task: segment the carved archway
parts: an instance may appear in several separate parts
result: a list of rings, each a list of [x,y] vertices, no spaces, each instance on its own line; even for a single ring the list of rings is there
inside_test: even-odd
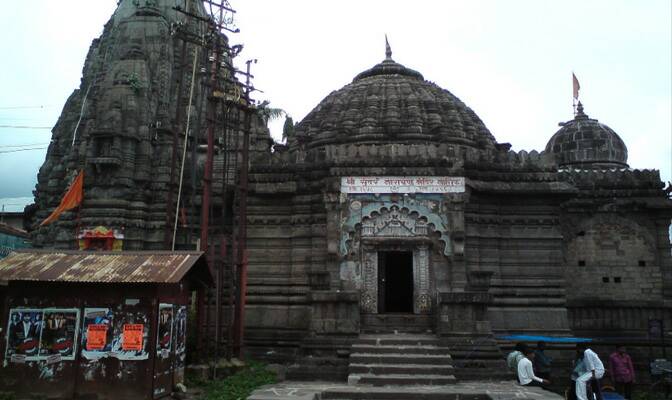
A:
[[[415,314],[422,314],[431,312],[430,279],[429,260],[431,239],[429,233],[433,231],[434,225],[427,222],[427,218],[408,208],[394,205],[388,207],[382,207],[363,218],[359,227],[363,262],[362,275],[362,284],[360,301],[361,313],[378,313],[378,251],[392,247],[397,249],[401,248],[413,252],[413,310]]]
[[[370,229],[376,229],[376,225],[370,221],[382,215],[407,215],[411,217],[413,224],[405,228],[410,235],[406,236],[429,236],[429,232],[435,232],[439,234],[438,240],[443,243],[443,254],[447,256],[451,256],[453,251],[452,244],[446,221],[436,212],[421,204],[405,204],[402,206],[395,204],[387,204],[373,203],[365,205],[361,209],[361,213],[357,214],[353,213],[347,219],[342,222],[341,227],[340,254],[344,257],[349,253],[355,234],[358,229],[362,229],[362,234]],[[396,225],[388,223],[388,226],[378,226],[378,229],[389,228],[387,234],[393,229],[400,229]],[[383,236],[387,232],[384,231],[375,233],[373,236]],[[420,218],[421,222],[417,222]],[[412,222],[408,220],[405,222]]]

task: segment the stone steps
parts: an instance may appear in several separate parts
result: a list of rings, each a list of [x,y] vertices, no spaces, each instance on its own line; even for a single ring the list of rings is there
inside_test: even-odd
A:
[[[449,349],[444,347],[440,347],[433,345],[419,345],[397,344],[374,345],[370,344],[354,344],[351,351],[354,353],[375,354],[416,354],[439,355],[446,355],[450,359]]]
[[[565,288],[541,287],[526,287],[508,286],[506,287],[490,287],[489,293],[495,296],[511,296],[534,297],[540,296],[543,297],[564,297],[566,293]]]
[[[416,364],[353,364],[352,362],[349,366],[349,371],[353,373],[362,374],[410,374],[431,375],[454,374],[454,367],[451,365]]]
[[[350,353],[350,362],[357,364],[389,364],[393,363],[402,364],[420,364],[443,365],[452,365],[452,359],[448,356],[439,355],[395,354],[377,354],[355,353]]]
[[[540,297],[494,297],[492,305],[495,306],[532,306],[530,305],[539,306],[557,306],[557,307],[566,305],[566,299],[563,297],[550,298]]]
[[[487,394],[463,393],[447,392],[444,387],[415,387],[411,386],[409,387],[372,387],[361,390],[350,388],[329,389],[321,393],[320,399],[327,400],[407,400],[411,399],[416,400],[492,400]]]
[[[394,332],[407,333],[424,334],[432,331],[434,323],[432,316],[428,315],[402,314],[392,314],[363,314],[361,317],[361,330],[365,333],[385,333]]]
[[[498,287],[553,287],[564,288],[565,284],[565,278],[523,278],[501,277],[493,277],[491,280],[491,288]]]
[[[442,342],[444,346],[449,347],[453,360],[454,374],[458,380],[463,381],[482,380],[482,381],[505,380],[515,379],[506,366],[505,360],[505,356],[500,349],[497,342],[492,338],[481,338],[477,340],[470,338],[455,338],[447,338]]]
[[[432,345],[439,346],[441,342],[440,339],[433,335],[423,335],[417,334],[412,336],[412,339],[409,339],[408,335],[390,334],[361,334],[357,340],[357,344],[380,345],[407,345],[411,344],[418,345]]]
[[[449,348],[440,346],[440,340],[435,336],[403,333],[397,334],[361,335],[351,347],[348,382],[353,383],[380,386],[390,385],[394,386],[409,385],[444,385],[454,383],[455,379]]]
[[[419,374],[360,374],[359,384],[370,384],[375,386],[404,385],[442,385],[455,383],[456,379],[454,375]]]

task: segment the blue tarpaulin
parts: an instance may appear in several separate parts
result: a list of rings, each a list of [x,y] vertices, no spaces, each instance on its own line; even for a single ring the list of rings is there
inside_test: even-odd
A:
[[[538,342],[540,341],[552,343],[573,343],[586,342],[590,342],[594,339],[587,338],[567,337],[535,336],[537,335],[508,335],[506,336],[498,336],[497,339],[516,341]]]
[[[625,400],[625,398],[619,394],[618,393],[608,392],[602,392],[602,396],[603,400]]]

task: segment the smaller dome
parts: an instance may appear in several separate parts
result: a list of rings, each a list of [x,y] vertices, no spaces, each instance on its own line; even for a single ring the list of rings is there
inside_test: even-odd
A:
[[[555,133],[549,141],[545,149],[546,153],[553,154],[559,167],[592,168],[601,168],[628,167],[627,160],[627,147],[621,138],[610,128],[594,119],[589,118],[584,112],[582,105],[579,101],[576,115],[574,119],[565,123],[561,123],[562,128]]]

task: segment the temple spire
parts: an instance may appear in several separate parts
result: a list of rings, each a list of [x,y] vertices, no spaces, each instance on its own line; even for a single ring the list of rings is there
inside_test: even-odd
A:
[[[386,60],[391,60],[392,58],[392,51],[388,41],[387,35],[385,34],[386,53]]]

